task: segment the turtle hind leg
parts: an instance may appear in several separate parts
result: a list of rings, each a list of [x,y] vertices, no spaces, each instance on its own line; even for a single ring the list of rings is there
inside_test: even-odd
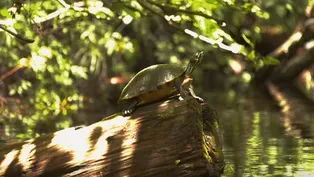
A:
[[[138,100],[136,99],[132,99],[128,101],[127,101],[122,105],[122,109],[121,112],[123,116],[129,116],[136,108],[137,103],[138,105]]]

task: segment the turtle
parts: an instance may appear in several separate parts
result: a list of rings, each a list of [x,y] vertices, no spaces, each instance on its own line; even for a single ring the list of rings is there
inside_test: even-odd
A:
[[[192,79],[190,75],[194,70],[195,66],[201,61],[203,56],[203,52],[196,52],[190,60],[188,66],[184,67],[180,65],[172,64],[159,64],[150,66],[138,72],[128,83],[124,88],[121,93],[118,103],[122,109],[121,112],[123,116],[128,116],[135,110],[137,106],[143,105],[158,101],[175,95],[179,94],[183,99],[194,98],[200,102],[203,102],[203,99],[195,95],[195,94],[191,86]]]

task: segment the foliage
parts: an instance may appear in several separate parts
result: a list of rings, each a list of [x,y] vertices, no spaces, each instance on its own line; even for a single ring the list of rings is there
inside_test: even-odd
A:
[[[212,60],[204,63],[204,68],[218,70],[229,63],[236,56],[241,55],[256,68],[262,67],[266,64],[279,64],[275,58],[261,56],[255,49],[255,45],[260,38],[260,26],[276,24],[287,31],[291,31],[296,22],[295,20],[280,20],[284,17],[293,18],[302,13],[308,2],[304,0],[297,1],[287,0],[282,3],[272,0],[252,2],[245,0],[208,0],[204,1],[174,0],[169,1],[137,0],[121,0],[112,2],[104,0],[67,1],[61,0],[56,1],[38,0],[30,1],[9,0],[0,2],[0,37],[0,50],[1,54],[0,67],[2,89],[0,94],[4,104],[1,108],[1,119],[8,126],[7,133],[20,138],[27,138],[67,127],[77,123],[74,113],[87,104],[86,100],[97,99],[101,109],[110,103],[110,96],[115,95],[112,99],[117,98],[117,90],[112,94],[108,80],[112,77],[118,75],[125,79],[130,76],[129,72],[133,72],[151,64],[160,63],[186,63],[188,58],[196,51],[203,50],[207,53],[213,53]],[[96,86],[88,85],[93,82],[97,82]],[[100,93],[103,97],[98,97],[95,93]],[[249,68],[249,72],[255,71]]]

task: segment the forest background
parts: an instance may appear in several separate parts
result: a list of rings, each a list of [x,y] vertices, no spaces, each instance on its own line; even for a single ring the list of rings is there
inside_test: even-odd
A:
[[[193,74],[195,92],[209,101],[214,97],[206,96],[212,93],[224,92],[226,101],[235,99],[236,90],[242,92],[252,87],[260,89],[263,94],[268,95],[267,85],[271,80],[290,83],[297,77],[311,75],[311,72],[304,75],[304,70],[311,71],[313,47],[312,35],[313,25],[313,5],[311,0],[194,0],[171,0],[167,1],[141,0],[58,0],[54,1],[42,0],[5,0],[0,2],[0,120],[1,138],[26,139],[69,127],[83,124],[88,125],[98,121],[106,116],[119,111],[117,101],[124,85],[140,70],[153,64],[170,63],[186,65],[190,57],[197,51],[204,51],[204,59]]]

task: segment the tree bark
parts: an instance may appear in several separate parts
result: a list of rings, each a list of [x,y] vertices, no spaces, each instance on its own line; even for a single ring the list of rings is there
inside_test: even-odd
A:
[[[221,141],[221,136],[216,112],[206,104],[200,104],[193,99],[181,101],[177,99],[173,99],[167,101],[161,102],[138,108],[131,116],[126,117],[116,114],[105,118],[101,121],[84,128],[76,127],[67,129],[31,140],[16,144],[2,146],[0,149],[0,176],[43,176],[47,177],[52,176],[107,176],[114,177],[118,176],[159,177],[168,177],[219,176],[223,171],[224,164],[223,159]]]

